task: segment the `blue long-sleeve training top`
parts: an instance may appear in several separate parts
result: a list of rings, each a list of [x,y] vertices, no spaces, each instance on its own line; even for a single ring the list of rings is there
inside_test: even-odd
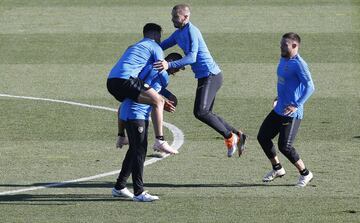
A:
[[[303,119],[303,108],[304,104],[314,91],[315,90],[311,74],[305,61],[298,54],[292,58],[287,58],[281,57],[278,65],[277,72],[278,81],[277,82],[277,95],[278,93],[277,103],[274,110],[277,114],[284,116],[284,110],[288,105],[292,105],[297,107],[297,111],[289,116],[298,119]]]
[[[183,67],[190,64],[192,69],[195,74],[195,78],[201,78],[206,77],[210,75],[210,73],[215,75],[221,72],[220,68],[218,66],[211,55],[209,51],[201,33],[199,29],[190,22],[180,29],[178,29],[169,37],[160,44],[161,48],[165,50],[177,44],[183,51],[185,55],[182,59],[170,62],[169,64],[169,68],[179,68]]]
[[[131,77],[137,77],[143,68],[147,65],[151,64],[156,61],[164,59],[163,51],[159,45],[153,39],[147,38],[143,38],[142,40],[128,47],[127,49],[112,69],[109,74],[108,79],[115,78],[129,79]]]

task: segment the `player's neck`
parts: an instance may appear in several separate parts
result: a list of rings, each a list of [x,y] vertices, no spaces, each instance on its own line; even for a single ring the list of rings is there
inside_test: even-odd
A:
[[[180,29],[182,29],[186,27],[190,22],[191,21],[188,21],[184,23]]]

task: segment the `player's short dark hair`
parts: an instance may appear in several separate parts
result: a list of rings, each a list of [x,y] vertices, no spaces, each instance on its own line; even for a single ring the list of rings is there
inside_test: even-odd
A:
[[[299,35],[298,34],[293,32],[288,32],[290,33],[286,33],[281,37],[284,39],[288,39],[298,42],[299,44],[301,43],[301,39]]]
[[[146,33],[153,32],[157,32],[161,33],[162,31],[162,29],[160,25],[153,23],[147,23],[143,28],[143,34],[145,35]]]
[[[165,60],[169,62],[169,61],[173,61],[182,59],[182,55],[178,53],[171,53],[165,57]]]

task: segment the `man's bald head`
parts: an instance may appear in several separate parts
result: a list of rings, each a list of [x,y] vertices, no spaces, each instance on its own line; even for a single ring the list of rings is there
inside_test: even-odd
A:
[[[183,27],[189,22],[190,18],[190,6],[186,4],[178,4],[173,7],[171,15],[172,15],[172,21],[174,25],[175,28],[181,28]]]
[[[190,16],[190,6],[186,4],[177,4],[179,5],[175,5],[172,10],[175,12],[179,13],[183,15],[187,15]]]

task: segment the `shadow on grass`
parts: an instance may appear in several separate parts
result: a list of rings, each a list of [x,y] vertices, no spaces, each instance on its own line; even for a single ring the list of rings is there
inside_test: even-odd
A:
[[[132,202],[132,200],[119,198],[112,198],[110,192],[106,194],[49,194],[35,195],[27,194],[5,195],[0,195],[0,205],[70,205],[74,202],[109,202],[128,201]]]
[[[90,182],[76,183],[71,183],[62,185],[54,186],[49,186],[49,188],[111,188],[114,186],[114,182],[96,182],[88,181]],[[46,187],[49,185],[56,184],[59,182],[47,182],[45,183],[24,184],[0,184],[0,188],[3,187],[22,187],[20,188],[44,186]],[[0,197],[1,199],[1,194]]]
[[[250,187],[291,187],[295,184],[284,184],[262,183],[254,183],[250,184],[246,183],[238,183],[229,184],[217,183],[199,183],[191,184],[193,183],[186,184],[182,184],[160,183],[144,183],[144,187],[175,188],[218,188],[225,187],[223,188],[235,187],[240,188],[245,187],[243,188]],[[78,183],[72,183],[56,186],[50,186],[47,188],[112,188],[115,182],[94,182],[88,181],[90,182]],[[19,187],[24,188],[31,187],[46,186],[53,184],[57,184],[55,183],[49,182],[47,183],[21,184],[0,184],[0,187]],[[126,187],[132,187],[132,183],[128,183]],[[0,195],[0,201],[2,196]]]
[[[268,184],[264,183],[254,184],[241,183],[229,184],[179,184],[159,183],[145,183],[144,185],[145,187],[172,188],[232,188],[230,187],[239,188],[258,187],[292,187],[295,185],[293,184]]]
[[[115,198],[111,197],[110,190],[114,184],[113,182],[87,182],[81,183],[68,184],[56,187],[57,189],[62,188],[82,188],[86,189],[93,188],[104,188],[104,193],[100,194],[75,194],[77,193],[69,194],[39,194],[35,195],[29,194],[0,195],[0,205],[72,205],[76,202],[107,202],[130,201],[132,200]],[[143,187],[148,188],[210,188],[237,188],[260,187],[294,187],[294,184],[267,184],[263,183],[259,184],[252,184],[242,183],[227,184],[215,183],[217,184],[207,183],[185,184],[155,183],[145,183]],[[17,187],[42,186],[49,185],[49,183],[37,183],[30,185],[13,185],[15,184],[0,185],[4,187]],[[126,186],[133,188],[131,183]]]

